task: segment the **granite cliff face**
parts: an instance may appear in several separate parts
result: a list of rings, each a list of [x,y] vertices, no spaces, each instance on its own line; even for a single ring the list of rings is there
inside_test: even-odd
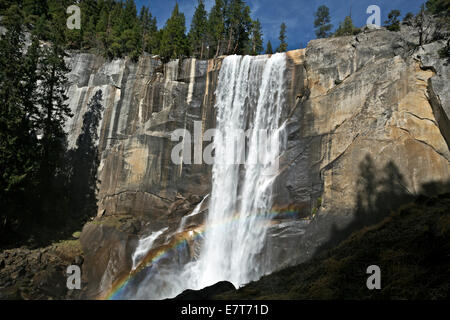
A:
[[[357,210],[373,213],[377,194],[412,195],[429,190],[423,186],[450,181],[450,97],[447,90],[449,66],[435,54],[441,43],[435,42],[416,50],[417,38],[410,29],[395,33],[382,30],[367,30],[355,36],[310,41],[308,48],[287,52],[285,106],[282,120],[287,120],[288,148],[281,160],[280,173],[274,185],[274,211],[278,212],[267,240],[264,258],[277,261],[277,268],[308,260],[322,244],[328,241],[333,232],[350,224]],[[71,69],[69,95],[74,117],[67,125],[70,146],[74,146],[88,102],[98,89],[103,90],[105,108],[100,132],[99,147],[101,154],[98,217],[85,226],[81,238],[84,254],[83,275],[86,286],[84,297],[98,297],[109,291],[119,279],[128,275],[132,267],[132,254],[142,236],[167,227],[163,235],[156,240],[150,254],[155,254],[159,248],[169,247],[189,232],[197,232],[207,211],[207,204],[201,205],[200,214],[187,221],[184,229],[176,233],[182,217],[188,215],[211,189],[211,167],[205,164],[191,164],[175,165],[171,160],[172,149],[178,142],[170,139],[172,131],[183,127],[194,133],[194,122],[200,121],[202,132],[215,127],[215,94],[222,58],[206,61],[187,59],[164,64],[155,57],[143,56],[137,64],[124,59],[109,62],[90,54],[72,54],[68,62]],[[198,242],[186,235],[187,249],[176,257],[181,266],[193,258]],[[207,142],[197,141],[204,148]]]
[[[206,166],[198,166],[189,170],[171,164],[170,157],[171,151],[176,142],[172,143],[170,139],[171,132],[178,128],[186,128],[192,130],[194,121],[202,121],[205,130],[213,126],[212,106],[216,68],[213,61],[197,61],[193,60],[173,61],[163,66],[159,60],[144,56],[137,64],[124,60],[106,62],[93,55],[87,54],[77,54],[69,60],[72,70],[69,76],[73,84],[69,89],[70,105],[75,115],[68,127],[70,134],[69,145],[74,145],[87,104],[94,93],[98,90],[103,90],[105,111],[100,131],[99,149],[102,154],[100,170],[99,214],[131,214],[135,215],[162,214],[174,202],[176,194],[195,191],[201,194],[207,191],[208,177]]]

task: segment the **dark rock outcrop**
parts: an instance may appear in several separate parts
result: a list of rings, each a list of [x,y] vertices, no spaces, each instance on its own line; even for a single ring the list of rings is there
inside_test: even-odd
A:
[[[210,286],[200,290],[187,290],[182,293],[173,299],[176,300],[211,300],[216,296],[224,293],[228,293],[232,291],[237,290],[231,282],[223,281]]]

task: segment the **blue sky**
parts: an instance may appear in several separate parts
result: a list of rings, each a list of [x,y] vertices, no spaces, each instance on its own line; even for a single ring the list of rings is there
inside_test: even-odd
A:
[[[269,39],[275,49],[279,45],[278,37],[280,24],[284,21],[287,25],[289,49],[295,49],[306,45],[310,40],[315,38],[314,27],[314,13],[320,5],[327,5],[330,9],[331,18],[335,29],[339,24],[351,10],[353,20],[356,26],[360,26],[365,25],[368,17],[366,10],[369,5],[378,5],[381,10],[381,19],[382,23],[386,20],[389,12],[393,9],[397,9],[401,11],[402,16],[408,12],[417,13],[420,9],[421,4],[427,0],[246,0],[247,4],[250,6],[253,19],[259,18],[262,24],[265,44]],[[176,0],[135,0],[139,9],[143,5],[149,6],[153,15],[157,17],[159,27],[163,27],[166,21],[170,16],[172,10],[175,4]],[[191,18],[197,4],[197,0],[178,0],[181,11],[185,14],[187,27],[189,29]],[[214,3],[214,0],[205,0],[205,4],[208,11]]]

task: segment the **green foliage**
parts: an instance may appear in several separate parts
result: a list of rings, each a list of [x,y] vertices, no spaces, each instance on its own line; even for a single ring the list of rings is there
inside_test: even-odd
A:
[[[400,31],[400,20],[398,19],[400,15],[400,11],[398,10],[392,10],[388,15],[388,19],[389,20],[385,21],[385,25],[389,31]]]
[[[9,232],[21,232],[26,236],[33,227],[62,227],[68,220],[82,218],[95,214],[96,160],[98,156],[94,143],[99,119],[101,93],[95,95],[84,118],[82,131],[74,151],[67,151],[67,137],[63,128],[68,118],[72,116],[68,106],[66,93],[68,68],[65,63],[67,49],[92,52],[113,59],[126,56],[135,61],[145,52],[159,54],[163,59],[180,58],[189,54],[201,58],[208,58],[223,54],[258,54],[263,51],[263,38],[260,20],[251,20],[250,9],[244,0],[216,0],[210,12],[206,12],[204,1],[199,0],[192,22],[190,33],[186,35],[185,17],[176,4],[164,28],[158,31],[156,19],[145,6],[139,13],[134,0],[82,0],[75,2],[81,8],[81,30],[71,30],[67,28],[67,7],[74,4],[73,0],[24,0],[18,1],[0,0],[1,25],[8,31],[0,37],[0,168],[0,228],[2,239]],[[280,50],[285,51],[287,47],[284,23],[280,37]],[[27,50],[19,50],[25,47],[25,31],[32,36]],[[270,42],[267,47],[268,53],[273,51]]]
[[[143,26],[137,16],[137,9],[134,0],[127,0],[124,4],[113,2],[108,5],[105,5],[101,11],[100,9],[100,20],[95,29],[100,31],[98,42],[103,44],[105,49],[104,53],[109,59],[122,57],[127,55],[133,60],[137,60],[142,52],[143,42]]]
[[[351,16],[347,16],[344,20],[339,26],[334,35],[336,37],[354,35],[360,33],[360,29],[355,27],[352,20]]]
[[[66,101],[67,74],[69,70],[65,64],[67,37],[62,19],[65,17],[57,15],[59,4],[49,2],[50,21],[39,18],[31,34],[30,45],[26,50],[19,50],[25,46],[24,34],[26,25],[23,11],[18,6],[12,5],[4,14],[2,24],[8,30],[0,39],[0,97],[2,104],[0,111],[0,190],[0,228],[1,242],[22,237],[34,236],[32,230],[44,227],[63,229],[74,220],[91,216],[96,213],[95,192],[98,157],[95,143],[99,121],[101,93],[97,93],[85,116],[81,134],[77,142],[77,157],[72,157],[67,152],[66,134],[64,128],[67,118],[72,116]]]
[[[436,19],[436,25],[438,30],[433,35],[435,39],[448,39],[448,33],[450,30],[450,0],[430,0],[425,3],[428,12],[434,15]],[[445,57],[445,51],[444,54]]]
[[[201,56],[209,58],[225,54],[254,54],[262,51],[262,34],[259,20],[253,22],[250,16],[250,9],[243,0],[231,0],[227,1],[221,0],[216,0],[207,17],[206,26],[204,29],[205,22],[204,17],[205,15],[203,3],[199,3],[193,18],[189,39],[191,47],[191,51],[194,56]],[[202,54],[202,45],[204,52]]]
[[[268,54],[273,54],[272,43],[271,45],[270,39],[267,44],[266,51],[265,53]]]
[[[48,11],[48,5],[46,0],[23,0],[22,2],[22,6],[24,14],[26,18],[25,22],[27,25],[34,24],[35,24],[40,17],[45,15]]]
[[[321,207],[322,205],[322,199],[320,196],[317,200],[317,207]]]
[[[328,6],[322,5],[317,10],[315,14],[315,18],[314,25],[316,29],[315,33],[316,33],[317,38],[326,38],[330,36],[331,35],[330,30],[334,27],[330,23],[331,20]]]
[[[263,36],[260,22],[257,18],[252,24],[251,39],[251,46],[250,51],[249,49],[251,55],[255,55],[260,54],[263,50]]]
[[[224,40],[225,34],[225,4],[223,0],[215,0],[215,3],[210,12],[208,18],[208,29],[209,31],[207,37],[209,43],[208,52],[210,49],[209,57],[214,56],[220,55],[221,51],[222,44]]]
[[[224,53],[227,54],[246,54],[249,46],[248,43],[250,39],[250,34],[252,26],[252,21],[250,17],[250,9],[243,0],[230,0],[224,8],[224,18],[225,32],[227,39],[227,44]]]
[[[59,24],[55,24],[51,32],[43,28],[36,28],[31,35],[31,44],[26,51],[17,48],[24,48],[24,13],[14,4],[6,12],[2,22],[8,31],[1,37],[0,60],[1,67],[0,78],[0,97],[2,104],[0,115],[0,164],[2,175],[0,181],[0,201],[2,208],[0,230],[15,230],[25,223],[30,224],[60,221],[63,217],[55,213],[64,207],[63,203],[64,183],[60,183],[64,175],[65,135],[63,127],[71,112],[66,103],[65,89],[67,68],[64,61],[65,56],[64,45],[65,40],[64,31]],[[51,44],[39,45],[42,38],[48,39]],[[49,6],[50,10],[55,10],[56,6]],[[28,205],[34,202],[34,208]]]
[[[318,199],[317,197],[316,204],[312,210],[312,216],[316,215],[318,211],[322,205],[322,199],[320,196]]]
[[[207,14],[203,0],[199,0],[198,5],[195,11],[194,15],[192,19],[190,31],[188,37],[190,46],[190,50],[192,55],[201,59],[205,56],[206,46],[206,36],[208,29],[208,25]]]
[[[440,16],[446,17],[450,16],[450,0],[429,0],[426,2],[426,6],[427,10],[433,14]]]
[[[280,32],[279,36],[280,44],[278,48],[277,47],[277,52],[286,52],[287,50],[288,45],[286,41],[287,38],[286,33],[286,24],[283,22],[280,27]]]
[[[65,93],[65,89],[67,82],[66,74],[70,71],[65,64],[64,59],[66,56],[62,43],[58,41],[58,37],[51,38],[52,44],[42,48],[40,55],[39,68],[38,73],[41,80],[39,84],[39,93],[37,102],[40,107],[40,112],[38,120],[38,126],[42,133],[42,137],[39,141],[40,151],[40,157],[38,173],[38,182],[40,193],[40,206],[43,215],[41,219],[49,219],[50,223],[56,225],[65,219],[61,214],[60,210],[65,209],[67,193],[65,192],[66,170],[66,163],[64,158],[66,150],[66,134],[64,130],[64,125],[67,119],[72,116],[70,109],[66,103],[67,97]]]
[[[35,139],[32,132],[31,123],[25,105],[27,97],[22,90],[25,78],[24,73],[27,68],[25,55],[18,49],[24,45],[24,35],[23,26],[24,18],[18,6],[12,5],[5,13],[3,24],[8,30],[0,39],[0,169],[0,207],[0,230],[3,231],[8,225],[19,223],[29,212],[25,210],[23,202],[26,189],[32,184],[32,176],[35,169],[35,156],[33,155]]]
[[[206,10],[204,0],[199,0],[191,23],[191,27],[188,35],[186,35],[185,17],[177,5],[162,30],[158,30],[156,18],[153,17],[148,8],[144,6],[139,14],[134,0],[84,0],[77,2],[81,10],[81,30],[71,30],[66,27],[67,16],[66,8],[74,2],[70,0],[22,0],[25,25],[42,40],[50,41],[55,28],[64,30],[61,35],[65,49],[88,51],[97,54],[101,54],[109,59],[121,58],[126,56],[135,61],[145,52],[159,54],[164,60],[190,55],[203,59],[225,54],[257,54],[263,51],[261,25],[258,19],[252,20],[250,16],[250,8],[244,0],[216,0],[209,13]],[[12,5],[13,1],[0,0],[0,14]]]
[[[140,17],[139,19],[141,24],[142,32],[142,50],[150,53],[154,53],[158,52],[159,48],[160,37],[158,33],[156,17],[153,17],[148,8],[144,7],[141,11]]]
[[[185,23],[185,18],[184,14],[179,11],[178,3],[176,3],[171,16],[167,21],[165,26],[162,32],[162,36],[160,48],[160,54],[165,57],[173,59],[180,58],[187,55],[188,49],[187,39],[185,34],[186,30]]]

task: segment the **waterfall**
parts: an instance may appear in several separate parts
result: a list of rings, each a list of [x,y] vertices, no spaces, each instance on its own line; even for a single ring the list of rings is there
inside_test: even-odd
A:
[[[269,219],[267,215],[272,205],[272,190],[271,186],[274,176],[267,171],[273,163],[277,161],[281,150],[279,141],[281,138],[280,117],[283,105],[283,77],[286,63],[284,54],[276,54],[271,57],[231,56],[224,59],[219,79],[216,99],[217,117],[217,129],[222,137],[215,146],[217,156],[213,169],[213,185],[203,251],[198,264],[201,271],[198,287],[204,287],[225,279],[233,283],[236,287],[259,278],[267,269],[257,257],[263,247]],[[267,140],[271,150],[261,149],[260,133],[267,132]],[[247,129],[247,124],[251,130],[246,139],[236,139],[235,133]],[[241,173],[241,166],[232,161],[242,158],[245,150],[245,167]],[[234,141],[234,149],[230,149],[230,145],[227,141]]]
[[[208,198],[209,194],[203,198],[201,202],[197,204],[197,205],[194,209],[189,215],[182,217],[181,223],[180,224],[177,230],[177,234],[178,232],[182,232],[185,226],[188,219],[200,213],[200,211],[205,200]]]
[[[168,228],[166,227],[161,230],[151,233],[149,236],[139,240],[139,242],[137,248],[136,248],[132,257],[133,265],[132,269],[134,270],[136,267],[150,250],[152,249],[153,243],[157,240],[159,236],[165,232]]]
[[[220,138],[214,139],[215,159],[212,172],[212,187],[201,250],[198,259],[185,264],[181,271],[179,265],[154,266],[130,298],[147,299],[159,299],[173,297],[187,289],[200,289],[224,280],[230,281],[237,287],[258,279],[266,273],[273,271],[270,260],[261,258],[270,219],[269,215],[272,205],[272,185],[277,173],[276,164],[285,144],[284,126],[281,122],[281,115],[284,108],[284,73],[286,69],[286,57],[284,53],[278,53],[270,56],[228,56],[222,62],[216,94],[216,128]]]

